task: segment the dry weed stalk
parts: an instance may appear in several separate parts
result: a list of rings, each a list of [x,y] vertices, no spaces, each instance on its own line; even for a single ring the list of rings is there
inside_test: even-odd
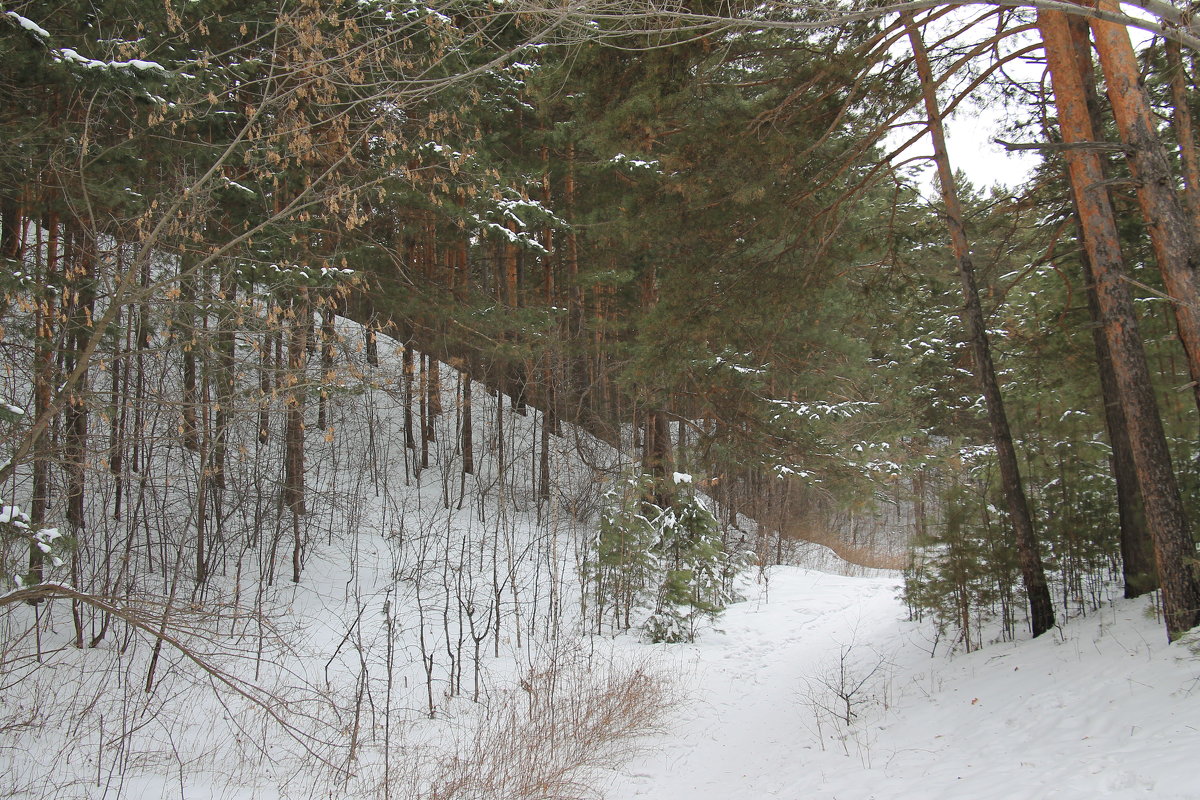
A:
[[[565,665],[553,661],[541,670],[530,669],[517,688],[507,691],[457,755],[440,762],[423,800],[579,800],[599,796],[592,780],[598,771],[611,767],[632,756],[638,749],[637,739],[655,730],[670,704],[671,690],[667,678],[653,673],[645,664],[610,664],[600,666],[582,659]]]

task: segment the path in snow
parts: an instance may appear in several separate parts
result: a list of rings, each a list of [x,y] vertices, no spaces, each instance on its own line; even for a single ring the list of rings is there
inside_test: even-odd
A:
[[[871,645],[893,639],[904,608],[897,599],[898,579],[881,578],[851,578],[794,568],[776,568],[768,586],[759,588],[759,597],[730,607],[719,623],[722,633],[708,632],[680,654],[686,698],[661,746],[627,767],[605,794],[611,800],[719,800],[788,797],[819,745],[807,699],[813,679],[830,673],[844,647],[853,647],[852,657],[872,661]]]
[[[909,623],[897,595],[899,579],[842,577],[793,567],[773,568],[769,590],[759,587],[752,600],[731,606],[721,621],[723,632],[707,631],[695,645],[665,647],[666,661],[675,660],[684,696],[665,734],[652,741],[650,752],[624,768],[604,795],[610,800],[989,800],[1200,799],[1200,781],[1192,770],[1200,747],[1200,632],[1169,646],[1150,598],[1114,601],[1035,640],[993,644],[975,652],[947,657],[944,641],[931,659],[931,627]],[[861,718],[849,729],[833,727],[827,713],[818,731],[811,699],[833,699],[822,683],[833,683],[839,655],[850,647],[850,673],[861,677],[882,660],[887,663],[864,688]]]

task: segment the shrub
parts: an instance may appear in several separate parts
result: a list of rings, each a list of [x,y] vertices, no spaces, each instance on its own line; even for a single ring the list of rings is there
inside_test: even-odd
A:
[[[598,629],[609,615],[615,628],[629,629],[633,620],[644,616],[641,626],[650,640],[656,642],[693,641],[700,620],[715,619],[736,596],[732,588],[734,576],[749,562],[749,554],[729,552],[724,545],[715,516],[696,497],[689,480],[679,474],[670,486],[660,486],[650,475],[635,476],[607,494],[599,529],[584,566],[584,579],[593,602]]]

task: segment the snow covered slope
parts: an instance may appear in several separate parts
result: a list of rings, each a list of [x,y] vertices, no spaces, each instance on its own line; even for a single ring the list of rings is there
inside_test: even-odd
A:
[[[1168,645],[1148,601],[1120,601],[1037,640],[991,645],[971,654],[948,656],[927,624],[910,623],[897,595],[899,579],[841,577],[794,567],[773,568],[752,599],[729,608],[721,627],[693,646],[677,646],[673,656],[691,693],[652,752],[617,775],[607,794],[608,800],[756,800],[763,798],[862,800],[892,798],[999,800],[1003,798],[1153,798],[1176,800],[1200,797],[1192,760],[1200,751],[1200,661],[1185,644]]]
[[[852,568],[820,545],[791,549],[802,565],[747,572],[743,595],[694,645],[651,646],[631,634],[594,637],[582,629],[580,608],[589,600],[577,577],[605,488],[636,459],[572,430],[547,438],[551,478],[549,500],[539,494],[541,418],[476,385],[471,393],[476,465],[464,475],[461,431],[467,420],[463,376],[443,366],[431,366],[428,385],[442,388],[427,469],[416,469],[422,449],[405,447],[406,381],[395,343],[381,341],[378,367],[351,346],[362,332],[346,323],[347,374],[330,390],[327,430],[308,429],[310,509],[305,517],[302,580],[291,581],[292,530],[271,513],[279,435],[256,458],[257,408],[244,415],[245,452],[233,460],[227,481],[245,497],[226,522],[224,567],[197,588],[179,567],[191,556],[188,450],[160,447],[152,486],[163,500],[161,546],[140,546],[147,530],[134,526],[125,557],[132,560],[118,608],[88,623],[89,646],[75,647],[71,601],[7,605],[0,617],[0,796],[35,798],[229,798],[235,800],[329,797],[398,800],[635,800],[705,800],[921,798],[1200,798],[1189,760],[1200,751],[1200,660],[1183,644],[1168,646],[1146,602],[1119,602],[1040,639],[953,656],[928,624],[908,623],[896,574]],[[677,696],[671,715],[637,760],[627,761],[633,738],[656,724],[662,704]],[[97,513],[92,535],[127,524]],[[163,629],[176,644],[159,646]],[[164,411],[160,428],[177,422]]]

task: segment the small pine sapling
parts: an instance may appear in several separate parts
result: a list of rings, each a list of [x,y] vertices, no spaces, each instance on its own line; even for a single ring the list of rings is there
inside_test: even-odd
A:
[[[584,573],[595,601],[597,623],[610,611],[618,628],[630,628],[633,611],[649,611],[641,626],[647,637],[654,642],[693,641],[700,621],[715,619],[736,596],[732,586],[735,576],[750,561],[750,554],[726,551],[716,518],[695,495],[690,483],[678,476],[670,487],[657,486],[652,476],[643,475],[629,479],[606,497],[608,503]],[[665,498],[665,505],[658,505],[649,498]]]

